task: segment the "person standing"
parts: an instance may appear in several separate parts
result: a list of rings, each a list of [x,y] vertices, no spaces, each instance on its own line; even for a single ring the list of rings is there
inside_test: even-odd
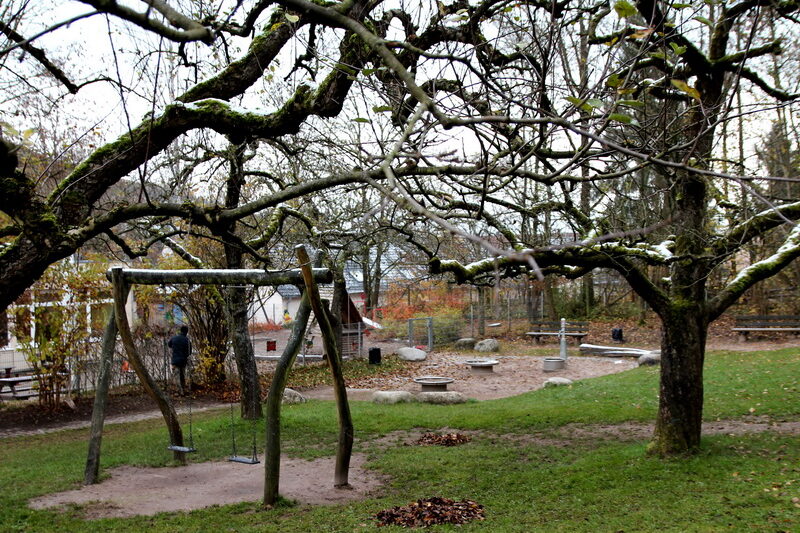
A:
[[[171,362],[177,371],[179,376],[179,380],[180,394],[183,394],[186,389],[185,378],[185,369],[191,354],[191,343],[188,337],[188,327],[184,325],[180,327],[180,332],[169,339],[168,344],[172,351],[172,355]]]

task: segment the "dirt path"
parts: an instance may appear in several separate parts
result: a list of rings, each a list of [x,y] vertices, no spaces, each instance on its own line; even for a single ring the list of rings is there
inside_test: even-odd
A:
[[[90,420],[78,420],[65,423],[56,423],[50,424],[33,429],[4,428],[0,429],[0,439],[15,437],[46,434],[59,431],[88,428],[92,425]],[[116,415],[107,417],[104,425],[120,424],[158,418],[162,416],[161,410],[149,410],[132,414]],[[201,412],[209,410],[227,407],[230,404],[220,403],[212,403],[194,407],[192,408],[193,413]],[[180,415],[184,414],[188,412],[188,406],[176,407],[176,412]]]

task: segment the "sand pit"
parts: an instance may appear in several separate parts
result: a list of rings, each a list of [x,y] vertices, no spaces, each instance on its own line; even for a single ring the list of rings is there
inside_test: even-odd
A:
[[[569,357],[565,369],[554,372],[544,372],[543,367],[544,357],[526,356],[493,356],[498,362],[491,373],[475,374],[466,362],[476,357],[462,354],[446,353],[433,353],[428,359],[417,364],[414,376],[395,376],[359,380],[357,387],[348,390],[348,399],[370,401],[373,390],[403,390],[418,393],[420,386],[413,382],[413,377],[429,375],[446,376],[455,380],[448,386],[448,390],[460,392],[466,397],[481,400],[496,399],[520,394],[542,388],[546,380],[552,377],[562,377],[577,380],[621,372],[637,367],[636,359],[623,359],[596,357]],[[303,390],[302,394],[309,398],[330,400],[334,398],[332,387],[318,387],[313,389]]]
[[[64,508],[75,504],[82,505],[86,518],[129,517],[139,515],[152,515],[162,512],[188,511],[211,506],[263,500],[264,470],[263,464],[250,466],[225,461],[192,464],[182,467],[148,468],[125,466],[109,470],[111,477],[99,484],[70,491],[43,496],[29,501],[33,509]],[[363,468],[364,456],[353,454],[349,477],[352,489],[335,489],[333,485],[334,457],[310,460],[282,458],[280,492],[282,496],[306,504],[336,504],[374,496],[383,483],[378,473]]]

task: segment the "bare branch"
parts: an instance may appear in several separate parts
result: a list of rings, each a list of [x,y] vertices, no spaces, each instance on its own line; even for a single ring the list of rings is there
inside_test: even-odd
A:
[[[144,29],[155,33],[174,42],[182,42],[199,41],[210,44],[215,40],[215,33],[213,28],[201,24],[179,13],[166,3],[159,0],[143,0],[163,16],[172,26],[165,25],[160,21],[150,17],[151,9],[141,12],[120,4],[115,0],[78,0],[95,8],[98,12],[107,13],[128,21]]]
[[[18,44],[20,48],[31,54],[41,65],[68,89],[70,93],[75,94],[79,91],[79,87],[69,79],[63,70],[49,60],[43,50],[34,46],[10,27],[0,20],[0,33],[4,34],[12,41]]]

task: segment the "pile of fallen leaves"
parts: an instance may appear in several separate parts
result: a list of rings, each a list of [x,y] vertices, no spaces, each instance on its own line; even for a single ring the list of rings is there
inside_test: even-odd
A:
[[[433,433],[424,433],[416,442],[416,444],[426,446],[434,445],[441,446],[455,446],[469,442],[472,439],[467,435],[456,433],[450,433],[441,435]]]
[[[455,501],[446,498],[434,497],[426,499],[421,499],[404,506],[398,506],[380,511],[376,516],[378,526],[397,525],[404,527],[426,527],[439,524],[464,524],[473,520],[483,520],[485,516],[484,506],[470,500]]]

